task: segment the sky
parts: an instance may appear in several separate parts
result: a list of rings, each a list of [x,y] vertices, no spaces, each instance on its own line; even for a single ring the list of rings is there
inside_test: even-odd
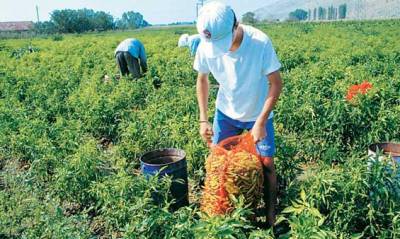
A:
[[[59,0],[0,0],[0,21],[36,21],[36,11],[35,6],[39,6],[39,13],[40,21],[49,20],[51,12],[56,9],[73,9],[88,8],[100,11],[104,11],[109,13],[115,17],[120,17],[124,11],[131,11],[140,12],[149,23],[154,24],[162,24],[183,21],[194,21],[196,17],[196,4],[197,0],[67,0],[63,1]],[[267,4],[269,0],[218,0],[229,5],[234,9],[238,16],[242,16],[246,12],[255,10]]]

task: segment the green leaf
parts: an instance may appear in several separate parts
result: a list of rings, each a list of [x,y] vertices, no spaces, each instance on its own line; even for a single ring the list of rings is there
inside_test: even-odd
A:
[[[300,197],[303,202],[307,201],[306,200],[306,195],[304,190],[302,189],[300,193]]]

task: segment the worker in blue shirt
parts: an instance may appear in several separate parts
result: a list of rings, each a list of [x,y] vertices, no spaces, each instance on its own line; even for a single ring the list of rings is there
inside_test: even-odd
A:
[[[198,34],[190,36],[188,34],[184,34],[179,38],[178,45],[180,47],[187,47],[191,50],[190,51],[192,57],[196,55],[197,49],[200,43],[201,39],[200,35]]]
[[[134,79],[142,76],[140,69],[140,67],[143,73],[147,72],[147,59],[145,49],[143,44],[139,40],[132,38],[123,41],[119,44],[115,51],[115,55],[117,63],[123,76],[127,75],[130,73]]]

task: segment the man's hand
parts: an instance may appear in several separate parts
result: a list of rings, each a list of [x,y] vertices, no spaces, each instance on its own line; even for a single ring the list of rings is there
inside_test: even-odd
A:
[[[265,126],[265,122],[256,121],[256,122],[253,127],[251,131],[251,134],[253,137],[254,142],[257,143],[264,139],[267,135]]]
[[[197,97],[199,106],[200,116],[200,134],[203,139],[210,145],[213,133],[211,124],[207,121],[208,117],[207,115],[208,107],[208,101],[209,87],[208,74],[199,73],[197,79],[196,89],[197,93]]]
[[[200,125],[200,134],[203,139],[204,140],[209,144],[211,144],[212,140],[213,133],[212,126],[209,122],[201,122]]]

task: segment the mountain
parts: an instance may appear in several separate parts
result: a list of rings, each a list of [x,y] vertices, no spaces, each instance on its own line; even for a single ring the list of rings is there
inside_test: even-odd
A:
[[[400,0],[329,0],[271,0],[268,4],[261,8],[254,11],[258,19],[263,19],[274,20],[278,19],[283,20],[288,18],[289,13],[297,9],[312,10],[320,7],[327,8],[331,6],[338,7],[343,4],[347,4],[347,15],[346,19],[373,19],[396,18],[400,18]]]
[[[254,12],[259,19],[264,19],[273,20],[278,19],[282,20],[288,17],[288,16],[290,12],[296,10],[294,9],[300,8],[305,9],[306,4],[310,0],[274,0],[269,3],[263,7],[254,11]]]

